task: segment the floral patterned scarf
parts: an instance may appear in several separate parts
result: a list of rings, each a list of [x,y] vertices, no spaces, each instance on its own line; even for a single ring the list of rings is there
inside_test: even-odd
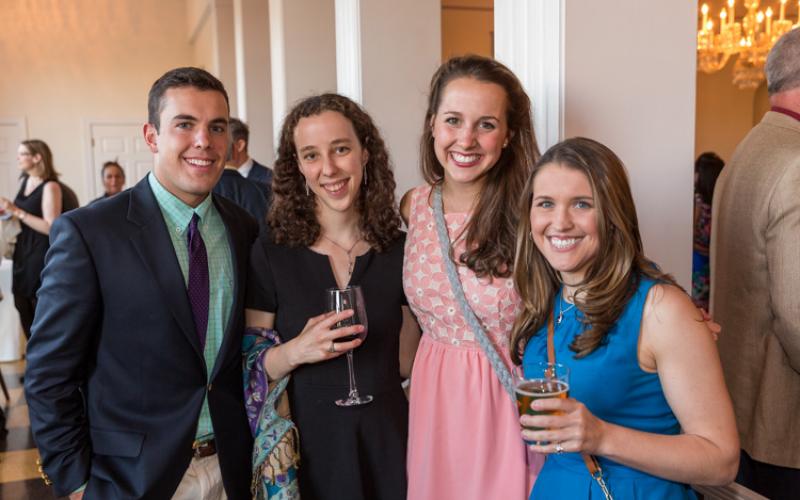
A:
[[[276,330],[247,327],[245,331],[243,341],[245,398],[247,415],[254,440],[252,460],[253,472],[251,491],[254,500],[298,500],[300,497],[297,479],[297,469],[299,465],[299,439],[298,432],[288,413],[288,403],[285,392],[289,379],[288,375],[276,381],[270,381],[263,367],[263,357],[268,349],[282,343]]]

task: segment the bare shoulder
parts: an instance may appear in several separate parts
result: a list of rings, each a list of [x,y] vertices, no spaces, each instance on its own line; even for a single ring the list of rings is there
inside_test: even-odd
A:
[[[400,210],[401,216],[407,227],[410,218],[411,202],[413,194],[415,187],[407,191],[402,197],[400,203]]]
[[[44,193],[51,195],[51,196],[56,195],[61,195],[62,191],[61,187],[59,183],[54,181],[50,181],[52,182],[47,182],[44,186]]]
[[[644,308],[642,322],[642,342],[656,352],[662,349],[674,348],[681,346],[693,345],[698,341],[704,343],[713,343],[713,335],[706,324],[699,309],[695,306],[687,294],[676,286],[668,284],[655,284],[648,293]]]

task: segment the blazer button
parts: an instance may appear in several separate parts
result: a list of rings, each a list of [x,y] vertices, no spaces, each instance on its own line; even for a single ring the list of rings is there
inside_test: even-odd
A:
[[[212,388],[212,384],[210,382],[207,387],[207,391],[210,392],[211,392]]]

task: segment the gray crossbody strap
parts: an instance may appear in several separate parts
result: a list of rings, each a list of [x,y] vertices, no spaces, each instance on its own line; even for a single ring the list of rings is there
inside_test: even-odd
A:
[[[455,264],[450,256],[450,242],[444,217],[441,185],[433,187],[433,206],[439,240],[443,259],[445,263],[447,275],[453,292],[467,323],[473,331],[476,338],[499,380],[512,399],[515,400],[514,386],[510,372],[484,330],[474,312],[468,303],[461,284]]]

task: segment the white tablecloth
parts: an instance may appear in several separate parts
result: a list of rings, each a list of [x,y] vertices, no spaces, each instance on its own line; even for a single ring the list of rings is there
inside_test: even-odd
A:
[[[12,261],[4,259],[0,265],[0,288],[2,291],[3,299],[0,303],[0,362],[17,360],[21,359],[24,346],[24,336],[22,332],[18,313],[14,305],[13,296],[11,290],[12,270]]]

